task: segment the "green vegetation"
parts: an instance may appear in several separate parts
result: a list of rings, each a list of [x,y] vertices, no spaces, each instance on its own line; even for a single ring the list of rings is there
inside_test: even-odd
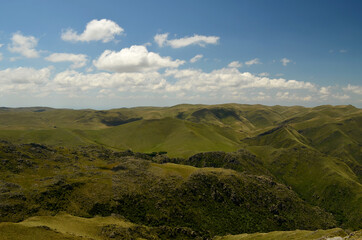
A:
[[[216,237],[215,240],[276,240],[274,239],[283,240],[291,240],[289,239],[298,240],[314,240],[329,239],[333,240],[348,239],[354,240],[361,239],[362,235],[362,231],[355,232],[348,234],[340,228],[333,229],[326,230],[308,231],[304,230],[288,231],[278,231],[267,233],[244,234],[238,235],[231,235],[220,237]]]
[[[280,230],[329,228],[335,226],[333,216],[319,208],[311,206],[302,200],[286,186],[277,182],[270,177],[254,175],[247,171],[239,172],[230,169],[216,168],[199,168],[171,163],[159,164],[160,159],[167,161],[167,157],[163,155],[152,157],[147,154],[136,154],[129,151],[118,152],[98,147],[84,147],[72,149],[61,147],[53,148],[37,144],[14,145],[4,142],[0,145],[1,153],[1,169],[0,196],[3,200],[0,206],[0,221],[20,221],[32,216],[56,214],[63,211],[76,216],[85,217],[119,215],[134,223],[154,227],[166,226],[172,228],[180,227],[190,229],[202,235],[211,236],[217,234],[264,231]],[[255,172],[254,167],[249,172]]]
[[[167,108],[145,107],[104,111],[40,108],[24,108],[18,109],[0,108],[0,174],[0,214],[1,230],[9,234],[43,234],[50,239],[72,239],[78,237],[93,239],[108,239],[109,234],[125,239],[196,239],[209,239],[216,235],[235,234],[221,239],[267,239],[287,237],[292,235],[297,239],[307,234],[312,240],[338,230],[319,231],[313,234],[303,231],[279,232],[257,235],[236,235],[243,233],[282,231],[299,229],[312,230],[339,227],[349,230],[362,229],[362,110],[351,106],[321,106],[313,108],[251,105],[225,104],[221,105],[179,105]],[[94,230],[68,229],[65,225],[58,229],[50,223],[66,217]],[[37,217],[43,221],[49,217],[49,224],[45,227],[24,224],[36,221]],[[102,216],[98,226],[92,226],[92,220],[97,216]],[[77,226],[75,222],[67,227]]]
[[[181,228],[175,229],[163,227],[164,228],[149,227],[133,224],[115,217],[102,217],[86,218],[76,217],[65,213],[61,213],[54,216],[42,216],[32,217],[24,221],[17,223],[0,223],[0,240],[12,240],[16,239],[29,240],[33,239],[42,240],[54,239],[85,240],[95,240],[120,239],[124,240],[133,239],[209,239],[206,237],[202,237],[186,228]],[[247,240],[249,239],[270,240],[276,239],[281,240],[288,240],[293,239],[297,240],[328,239],[345,239],[356,240],[362,238],[362,231],[347,233],[343,230],[339,228],[334,229],[311,231],[304,230],[286,231],[279,231],[267,233],[261,233],[234,235],[229,235],[221,237],[217,236],[211,239],[218,240]]]

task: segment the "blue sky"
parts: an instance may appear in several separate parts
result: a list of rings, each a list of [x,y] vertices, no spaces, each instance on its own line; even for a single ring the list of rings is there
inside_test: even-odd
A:
[[[0,105],[9,107],[38,106],[103,109],[144,105],[167,106],[183,103],[197,103],[214,104],[231,102],[252,104],[313,106],[325,104],[352,104],[361,108],[362,104],[362,9],[362,1],[327,0],[301,1],[278,0],[222,1],[89,1],[10,1],[0,0]]]

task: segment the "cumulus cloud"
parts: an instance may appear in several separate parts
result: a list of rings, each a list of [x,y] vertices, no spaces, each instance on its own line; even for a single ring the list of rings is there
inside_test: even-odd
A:
[[[359,86],[348,84],[347,87],[343,88],[344,91],[348,91],[359,95],[362,95],[362,86]]]
[[[320,94],[325,95],[329,95],[330,93],[330,87],[321,87],[320,91],[319,92]]]
[[[276,98],[281,100],[298,101],[303,101],[307,102],[312,100],[313,99],[312,96],[309,95],[305,96],[300,96],[294,93],[295,94],[292,94],[288,92],[277,92],[276,97]]]
[[[162,57],[158,54],[153,52],[149,52],[145,46],[139,45],[134,45],[129,48],[125,48],[117,52],[109,50],[104,51],[98,59],[92,63],[99,69],[117,72],[129,72],[152,71],[157,70],[163,68],[175,68],[185,63],[181,60],[173,60],[169,57]]]
[[[12,62],[14,62],[22,58],[20,57],[10,57],[9,61],[10,60]]]
[[[201,54],[199,54],[190,59],[190,62],[193,63],[194,63],[203,58],[203,55]]]
[[[325,100],[327,100],[329,97],[331,93],[331,87],[329,86],[327,87],[321,87],[319,90],[319,95],[320,99]]]
[[[33,36],[25,36],[20,33],[14,33],[11,39],[13,43],[9,44],[8,49],[9,51],[14,53],[18,53],[28,58],[35,58],[39,57],[39,52],[34,48],[37,46],[38,40]]]
[[[335,94],[337,95],[333,95],[334,98],[340,100],[345,100],[350,99],[350,96],[345,94],[341,95],[339,94]]]
[[[261,64],[260,60],[257,58],[250,60],[245,62],[246,65],[249,66],[257,64]]]
[[[154,41],[157,43],[159,47],[167,46],[171,46],[173,48],[179,48],[188,46],[193,45],[198,45],[204,47],[208,44],[217,44],[219,41],[220,37],[216,36],[208,36],[193,34],[195,35],[191,37],[187,37],[176,39],[168,40],[168,33],[163,33],[165,34],[158,34],[154,36]]]
[[[165,96],[181,96],[186,98],[190,97],[201,96],[205,98],[220,98],[231,99],[231,97],[238,98],[244,90],[248,93],[255,91],[263,94],[258,94],[257,99],[266,99],[270,97],[265,94],[275,90],[289,92],[291,97],[293,91],[301,91],[314,92],[315,87],[312,83],[294,80],[278,79],[257,76],[248,72],[241,72],[236,68],[225,68],[219,69],[209,72],[205,72],[199,69],[167,69],[163,74],[157,71],[137,72],[118,72],[112,73],[106,72],[88,73],[84,73],[74,70],[67,70],[56,74],[54,78],[50,80],[51,68],[45,68],[37,70],[32,68],[18,68],[0,71],[0,80],[1,90],[18,89],[29,89],[44,93],[57,93],[79,95],[89,95],[91,91],[101,93],[110,92],[134,93],[161,94]]]
[[[19,67],[17,68],[10,68],[0,71],[0,92],[5,91],[3,92],[15,90],[34,89],[38,88],[38,86],[46,84],[49,80],[51,73],[51,68],[34,69],[34,68]]]
[[[240,72],[235,68],[223,68],[208,73],[195,69],[168,69],[163,74],[156,71],[144,72],[133,72],[111,73],[106,72],[94,73],[83,73],[73,70],[68,70],[57,74],[53,79],[51,88],[55,91],[66,93],[73,92],[86,92],[92,90],[96,90],[100,93],[118,91],[126,94],[130,92],[140,93],[161,94],[165,96],[181,96],[186,98],[196,96],[223,98],[228,98],[232,96],[239,96],[243,90],[256,89],[267,91],[271,89],[292,91],[297,90],[305,90],[309,91],[315,87],[311,83],[292,80],[278,79],[273,79],[257,76],[247,72]],[[263,93],[258,95],[258,99],[265,99],[270,97]]]
[[[76,41],[84,42],[97,41],[101,41],[105,43],[114,40],[115,36],[121,34],[125,30],[116,23],[112,21],[107,19],[103,19],[99,20],[96,19],[91,21],[87,24],[85,29],[83,33],[79,34],[72,29],[68,29],[62,32],[61,38],[65,41],[78,42]]]
[[[227,102],[232,101],[240,101],[244,102],[251,101],[274,103],[282,104],[288,102],[293,103],[313,101],[327,101],[320,96],[328,93],[329,98],[341,101],[352,99],[340,89],[331,87],[318,87],[309,82],[270,77],[265,74],[253,74],[249,72],[241,72],[236,68],[227,67],[207,72],[200,69],[187,69],[169,68],[161,72],[151,67],[147,71],[107,72],[83,72],[69,69],[59,73],[51,78],[52,68],[35,69],[31,68],[17,68],[0,70],[0,92],[4,94],[16,92],[26,92],[34,95],[40,93],[55,96],[63,95],[90,98],[100,97],[107,98],[111,96],[118,97],[125,97],[135,96],[145,99],[152,97],[152,99],[177,99],[197,101],[212,101],[216,99]],[[343,90],[358,91],[357,86],[349,85]],[[136,64],[131,67],[140,66]]]
[[[270,74],[266,72],[262,72],[264,73],[259,73],[258,76],[263,77],[268,77]]]
[[[100,89],[101,93],[108,92],[115,89],[120,92],[151,91],[155,91],[163,88],[166,84],[166,80],[162,77],[160,73],[156,72],[140,73],[106,73],[104,72],[92,74],[88,74],[80,73],[76,71],[72,70],[67,70],[56,75],[53,81],[54,88],[64,92],[81,90],[79,91],[87,91],[93,89]]]
[[[228,67],[233,68],[238,68],[242,67],[243,64],[238,61],[232,61],[234,62],[230,62],[228,65]]]
[[[287,64],[291,62],[291,60],[286,58],[283,58],[279,61],[281,62],[283,66],[287,66]]]
[[[310,90],[315,89],[314,83],[292,80],[288,80],[280,78],[279,79],[275,79],[257,76],[248,72],[240,72],[235,68],[223,68],[221,69],[215,70],[209,73],[206,73],[200,70],[187,69],[179,70],[180,69],[167,70],[165,74],[178,80],[172,86],[168,86],[170,91],[177,91],[182,90],[198,92],[203,92],[224,91],[228,92],[238,90],[250,88],[282,89],[305,89]]]
[[[87,55],[81,54],[60,53],[59,53],[54,53],[45,58],[45,60],[52,62],[71,62],[74,63],[70,66],[73,68],[79,68],[85,66],[87,61]]]
[[[167,41],[169,33],[165,33],[163,34],[158,34],[154,36],[154,40],[158,45],[159,47],[163,47]]]
[[[277,92],[276,97],[280,99],[286,99],[290,98],[289,92]]]
[[[5,44],[0,44],[0,49],[3,45]]]

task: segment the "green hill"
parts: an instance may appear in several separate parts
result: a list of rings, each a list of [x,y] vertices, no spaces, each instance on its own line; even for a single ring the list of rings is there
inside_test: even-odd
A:
[[[301,199],[294,192],[284,185],[267,176],[250,174],[254,170],[239,172],[233,170],[220,168],[198,168],[190,166],[167,163],[162,164],[156,163],[159,156],[152,158],[148,155],[136,154],[129,152],[115,152],[104,148],[94,147],[87,147],[72,149],[62,147],[54,148],[36,144],[15,145],[7,143],[1,143],[1,151],[0,200],[0,221],[20,221],[31,216],[56,214],[63,211],[76,216],[86,217],[118,215],[136,224],[152,227],[186,228],[195,231],[200,235],[211,236],[218,234],[281,230],[331,228],[335,226],[335,221],[332,215],[317,207],[312,206]]]
[[[334,226],[334,218],[338,227],[358,229],[362,227],[362,110],[351,106],[320,106],[315,108],[232,104],[210,105],[192,105],[184,104],[171,107],[143,107],[114,109],[105,111],[58,109],[40,107],[28,108],[0,108],[0,139],[11,143],[3,142],[0,152],[1,185],[3,189],[0,207],[1,221],[18,221],[34,215],[47,215],[65,211],[76,216],[89,217],[97,215],[120,214],[136,224],[155,227],[168,223],[168,227],[192,228],[201,234],[238,233],[255,231],[292,230],[299,227],[314,229]],[[270,215],[272,202],[265,203],[243,196],[244,191],[253,191],[269,201],[286,202],[285,196],[292,200],[289,204],[300,211],[297,218],[286,208],[282,208],[281,218]],[[253,209],[253,215],[236,207],[225,191],[232,191],[245,202],[254,202],[247,209]],[[212,196],[213,191],[219,192],[226,202],[220,202],[213,198],[187,195],[193,185],[206,196]],[[127,212],[127,208],[114,208],[118,204],[125,206],[137,206],[148,214],[141,215],[140,211]],[[117,187],[129,193],[128,198],[116,198],[114,191]],[[229,219],[238,219],[239,225],[229,228],[231,224],[224,215],[229,215]],[[127,184],[122,185],[112,177],[122,178]],[[263,189],[262,185],[268,185],[270,180],[277,185]],[[174,196],[178,201],[167,201],[164,196]],[[238,186],[258,186],[258,189],[238,188]],[[120,160],[127,162],[128,166],[116,165]],[[280,196],[275,186],[284,186]],[[131,167],[132,171],[111,170]],[[237,185],[229,189],[225,187],[232,182]],[[261,216],[269,216],[259,225]],[[333,214],[333,219],[319,217]],[[203,205],[198,205],[200,199],[207,202]],[[65,195],[58,196],[59,191],[66,191]],[[323,212],[318,212],[313,206],[317,206]],[[35,204],[34,199],[45,204]],[[309,223],[305,219],[316,219]],[[161,205],[162,209],[151,207]],[[48,197],[51,192],[56,197]],[[185,196],[188,201],[180,201]],[[198,216],[194,218],[186,217],[192,215]],[[183,216],[182,220],[174,216]],[[205,182],[213,183],[205,186]]]

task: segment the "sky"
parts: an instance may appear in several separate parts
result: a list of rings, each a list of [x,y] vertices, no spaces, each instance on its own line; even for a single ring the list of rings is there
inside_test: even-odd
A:
[[[171,1],[167,0],[124,0],[120,1],[66,0],[51,1],[43,0],[0,0],[0,107],[15,107],[44,106],[60,108],[83,108],[104,109],[141,106],[169,106],[186,103],[195,104],[220,104],[225,103],[316,106],[325,104],[362,106],[362,1],[356,0],[198,0]]]

